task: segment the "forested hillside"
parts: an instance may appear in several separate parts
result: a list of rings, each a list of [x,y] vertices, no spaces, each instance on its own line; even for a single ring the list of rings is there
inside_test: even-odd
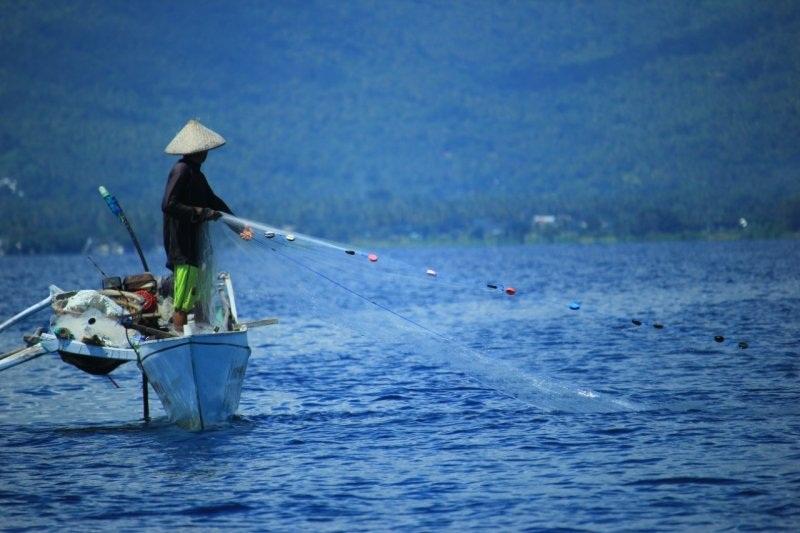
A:
[[[156,246],[160,237],[160,198],[172,160],[162,149],[189,118],[195,117],[225,136],[229,144],[211,153],[204,168],[214,188],[240,215],[336,239],[526,239],[557,236],[639,238],[742,231],[738,219],[745,218],[751,235],[773,235],[800,230],[800,3],[793,1],[747,1],[439,2],[353,0],[308,2],[0,2],[0,248],[6,252],[81,250],[87,240],[127,242],[95,190],[102,183],[117,195],[147,245]],[[536,214],[556,214],[556,225],[533,225]]]

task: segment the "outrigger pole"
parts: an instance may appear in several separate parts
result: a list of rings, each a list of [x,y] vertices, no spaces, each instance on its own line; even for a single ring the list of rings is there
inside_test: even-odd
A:
[[[98,188],[100,194],[114,215],[116,215],[126,228],[132,240],[146,273],[150,271],[138,240],[125,214],[116,198],[112,195],[109,192],[103,185]]]
[[[116,215],[126,228],[132,240],[143,266],[145,272],[151,272],[148,266],[137,237],[124,212],[116,198],[102,185],[97,189],[114,215]],[[140,369],[142,373],[143,414],[144,419],[146,422],[150,420],[149,411],[149,402],[148,379],[143,367]]]
[[[49,306],[52,301],[53,295],[51,292],[51,295],[39,302],[22,311],[4,322],[0,326],[0,333],[12,325],[29,316]]]

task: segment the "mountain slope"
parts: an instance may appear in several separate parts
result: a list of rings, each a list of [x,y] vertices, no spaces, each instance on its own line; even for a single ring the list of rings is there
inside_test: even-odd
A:
[[[653,233],[682,233],[733,228],[743,216],[765,231],[799,230],[800,187],[796,169],[799,158],[800,6],[792,2],[594,2],[590,3],[392,2],[302,3],[135,3],[85,2],[54,7],[50,2],[3,3],[0,24],[0,207],[6,215],[0,223],[0,249],[78,250],[88,236],[98,240],[123,237],[94,190],[102,182],[118,195],[145,241],[155,246],[159,238],[159,201],[171,160],[162,149],[188,117],[196,117],[226,137],[229,145],[211,154],[205,168],[212,185],[241,214],[340,239],[402,235],[413,231],[431,238],[481,237],[487,228],[498,228],[517,239],[530,232],[534,213],[557,213],[583,222],[580,233],[643,237]]]

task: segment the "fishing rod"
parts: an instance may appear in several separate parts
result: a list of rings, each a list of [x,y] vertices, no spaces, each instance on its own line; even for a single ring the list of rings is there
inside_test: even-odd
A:
[[[97,189],[114,215],[116,215],[126,228],[132,240],[143,266],[145,272],[151,272],[148,266],[137,237],[124,212],[116,198],[102,185]],[[143,411],[143,417],[146,422],[150,421],[149,410],[148,378],[140,362],[140,368],[142,372],[142,389]],[[127,339],[129,329],[125,329]]]
[[[98,191],[105,201],[112,213],[117,216],[124,225],[128,232],[131,238],[144,268],[145,272],[150,272],[149,268],[141,248],[139,241],[124,212],[116,198],[103,186],[99,186]]]
[[[107,275],[99,266],[93,259],[90,255],[85,256],[89,262],[96,268],[103,277],[104,278],[108,277]]]

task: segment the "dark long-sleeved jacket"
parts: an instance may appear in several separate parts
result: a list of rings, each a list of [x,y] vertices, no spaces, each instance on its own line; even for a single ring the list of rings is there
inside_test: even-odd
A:
[[[197,208],[207,208],[233,214],[225,202],[214,194],[198,164],[183,158],[173,166],[168,178],[162,203],[164,245],[167,258],[166,266],[172,271],[176,265],[187,264],[199,267],[202,255],[200,233],[204,218]]]

